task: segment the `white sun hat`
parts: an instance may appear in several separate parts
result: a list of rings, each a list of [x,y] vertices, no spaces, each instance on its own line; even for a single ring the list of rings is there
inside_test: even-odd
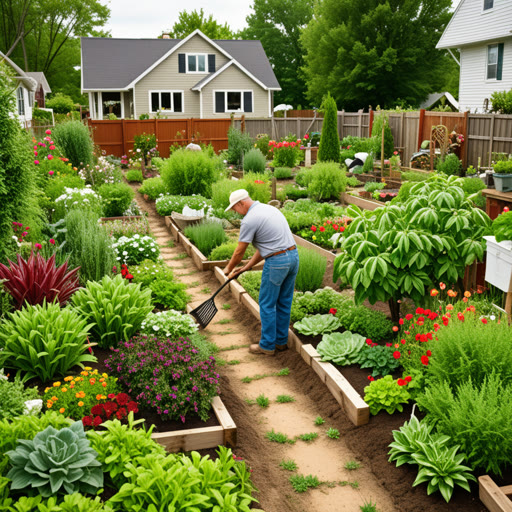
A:
[[[242,200],[249,198],[249,193],[244,189],[238,189],[240,190],[236,190],[231,193],[229,198],[230,204],[225,210],[226,211],[230,210],[235,204]]]

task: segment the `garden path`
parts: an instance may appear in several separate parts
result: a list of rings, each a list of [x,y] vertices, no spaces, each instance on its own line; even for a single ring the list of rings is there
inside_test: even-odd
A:
[[[379,512],[396,512],[399,508],[382,484],[382,480],[372,473],[369,461],[358,459],[362,464],[360,469],[350,471],[344,468],[346,463],[357,459],[344,439],[343,432],[346,428],[346,420],[337,403],[311,370],[296,353],[289,350],[274,357],[255,356],[248,353],[248,345],[259,341],[260,323],[241,305],[234,301],[227,288],[216,299],[218,313],[203,333],[220,348],[218,358],[223,365],[220,369],[222,398],[238,428],[238,447],[234,452],[245,459],[253,470],[253,482],[260,491],[257,495],[259,507],[268,512],[359,512],[361,505],[371,500],[377,503]],[[150,228],[161,248],[161,255],[179,280],[188,285],[192,307],[197,307],[220,286],[212,271],[200,272],[179,244],[170,247],[172,238],[165,225],[163,218],[157,215],[153,206],[138,198],[139,206],[148,213]],[[313,475],[325,484],[301,494],[294,492],[288,478],[294,474]],[[318,438],[310,442],[298,440],[293,444],[276,444],[265,439],[265,434],[272,430],[287,434],[290,439],[301,434],[318,432]],[[276,372],[285,367],[291,368],[288,376],[273,376],[247,383],[240,381],[243,377]],[[293,459],[298,465],[298,472],[291,473],[278,466],[283,459]],[[271,400],[268,408],[248,404],[245,400],[255,400],[262,393]],[[330,439],[325,435],[328,427],[339,428],[342,432],[340,439]],[[292,395],[296,401],[289,403],[276,403],[276,395]],[[324,425],[314,426],[316,416],[322,416],[326,421]]]

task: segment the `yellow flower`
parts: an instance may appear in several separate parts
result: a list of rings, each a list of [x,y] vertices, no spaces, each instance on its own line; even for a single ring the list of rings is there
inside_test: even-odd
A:
[[[471,293],[469,291],[465,291],[464,293],[464,297],[468,298],[471,297]]]
[[[69,381],[73,380],[73,377],[72,376],[68,376],[64,378],[64,381],[68,382]]]
[[[61,382],[54,382],[53,385],[53,387],[59,387],[61,384]]]
[[[92,370],[92,367],[84,367],[85,370],[90,371]]]
[[[62,415],[65,411],[65,408],[60,408],[59,411]]]
[[[82,371],[80,374],[84,376],[88,376],[89,375],[88,371]]]
[[[79,401],[78,404],[79,407],[83,407],[84,406],[84,402],[83,401]]]
[[[102,376],[104,378],[108,378],[108,374],[107,373],[103,373]]]
[[[44,392],[46,393],[52,388],[48,387],[44,389],[46,390]]]
[[[315,240],[316,240],[316,236],[313,236],[312,239]]]

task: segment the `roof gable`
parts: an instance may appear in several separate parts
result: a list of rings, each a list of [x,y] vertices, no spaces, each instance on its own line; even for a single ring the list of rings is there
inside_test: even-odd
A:
[[[33,92],[36,88],[37,84],[36,80],[32,78],[25,72],[13,61],[8,57],[1,52],[0,53],[0,62],[4,61],[8,65],[17,73],[16,79],[20,80],[26,88]]]
[[[509,0],[494,0],[494,4],[493,8],[483,12],[484,0],[461,0],[440,39],[436,47],[439,48],[453,48],[510,37],[512,32],[512,2]]]
[[[50,87],[43,72],[27,72],[26,74],[35,80],[36,80],[38,87],[40,84],[43,88],[44,94],[47,94],[52,92]]]

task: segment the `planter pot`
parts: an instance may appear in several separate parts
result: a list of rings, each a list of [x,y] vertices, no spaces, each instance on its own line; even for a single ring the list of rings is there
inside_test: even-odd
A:
[[[503,291],[508,292],[512,291],[511,283],[512,273],[512,241],[497,242],[494,236],[483,236],[487,243],[487,252],[485,280]]]
[[[497,191],[502,192],[507,192],[512,191],[512,174],[500,174],[494,173],[493,176],[495,187]]]

